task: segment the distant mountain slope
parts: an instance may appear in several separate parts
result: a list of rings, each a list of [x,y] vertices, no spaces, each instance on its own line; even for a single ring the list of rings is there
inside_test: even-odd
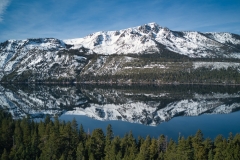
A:
[[[5,42],[0,44],[0,79],[5,75],[9,75],[9,79],[14,80],[26,81],[29,78],[33,79],[33,78],[42,80],[46,80],[50,77],[71,77],[77,76],[75,72],[83,67],[86,58],[75,54],[72,54],[70,50],[67,49],[68,46],[62,41],[57,39],[51,38],[42,38],[38,39],[16,40],[9,40]]]
[[[41,38],[22,40],[9,40],[0,44],[0,80],[5,81],[13,81],[28,82],[57,80],[66,82],[92,79],[93,76],[131,75],[149,74],[174,73],[189,72],[196,69],[195,63],[187,61],[186,59],[195,61],[200,58],[204,58],[203,62],[210,58],[222,60],[224,58],[231,62],[234,58],[238,62],[240,58],[240,36],[235,34],[227,33],[209,33],[173,31],[167,28],[162,27],[155,23],[150,23],[141,26],[115,31],[97,32],[83,38],[64,40],[60,40],[53,38]],[[239,63],[235,63],[232,67],[231,63],[224,69],[230,68],[234,70],[233,72],[240,70]],[[185,59],[185,63],[174,63],[180,59]],[[239,82],[240,80],[236,79],[230,79],[231,83]],[[209,64],[207,68],[211,71],[211,66],[215,66],[215,64]],[[124,77],[127,79],[132,79],[132,77]],[[162,63],[166,61],[171,63]],[[138,76],[136,79],[142,78]],[[232,76],[239,77],[232,74]]]

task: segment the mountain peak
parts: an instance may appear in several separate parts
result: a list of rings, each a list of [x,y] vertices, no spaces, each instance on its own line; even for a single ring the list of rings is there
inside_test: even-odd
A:
[[[157,23],[153,22],[149,23],[136,27],[141,31],[139,32],[147,33],[151,32],[158,33],[160,29],[162,29],[162,27],[160,27]]]
[[[164,48],[159,48],[159,44],[163,45],[165,49],[184,55],[191,57],[218,57],[220,54],[224,57],[240,57],[237,53],[240,53],[240,35],[235,35],[233,36],[227,33],[204,33],[193,31],[185,32],[177,31],[173,31],[165,27],[160,27],[156,22],[152,22],[140,26],[124,29],[117,31],[97,32],[83,38],[77,40],[65,40],[64,42],[73,46],[72,48],[84,47],[96,53],[109,55],[110,54],[122,54],[135,53],[139,54],[144,53],[159,53]]]
[[[88,49],[89,53],[95,53],[107,55],[114,54],[125,54],[134,53],[138,54],[147,53],[159,53],[165,50],[169,50],[173,52],[191,57],[225,57],[240,58],[240,35],[233,34],[229,33],[205,33],[190,31],[189,32],[173,31],[165,27],[161,27],[155,22],[151,22],[143,25],[116,31],[100,31],[89,35],[83,38],[71,39],[61,41],[57,39],[51,38],[33,38],[25,40],[10,40],[4,43],[0,44],[1,50],[8,51],[16,52],[19,46],[23,47],[27,50],[35,48],[39,49],[48,50],[51,48],[57,49],[57,50],[65,48],[68,46],[72,49],[79,49],[83,47]],[[13,45],[10,45],[12,41]]]
[[[155,22],[151,22],[146,24],[152,28],[157,27],[161,27]]]

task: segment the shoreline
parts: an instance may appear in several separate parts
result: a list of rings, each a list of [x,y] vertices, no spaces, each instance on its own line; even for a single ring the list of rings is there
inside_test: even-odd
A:
[[[58,82],[54,81],[42,82],[9,82],[1,82],[0,80],[0,84],[79,84],[96,85],[154,85],[158,86],[165,85],[211,85],[228,86],[240,86],[240,83],[181,83],[177,82],[167,83],[159,83],[141,82],[101,82],[92,81],[78,82]]]

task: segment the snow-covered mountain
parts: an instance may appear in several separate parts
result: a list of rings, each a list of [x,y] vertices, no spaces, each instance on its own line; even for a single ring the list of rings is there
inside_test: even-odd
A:
[[[97,32],[83,38],[60,40],[52,38],[41,38],[22,40],[9,40],[0,44],[0,81],[3,77],[5,81],[18,81],[25,82],[29,81],[33,82],[36,81],[67,80],[81,79],[83,75],[95,75],[95,76],[108,74],[109,75],[124,73],[126,69],[130,73],[133,67],[168,69],[164,65],[157,63],[139,64],[139,60],[137,56],[144,55],[156,55],[160,57],[162,55],[182,56],[194,58],[200,57],[225,58],[240,58],[240,36],[235,34],[227,33],[206,33],[183,31],[185,32],[173,31],[165,27],[162,27],[155,23],[150,23],[141,26],[115,31],[106,31]],[[120,57],[112,57],[117,54]],[[131,57],[132,54],[136,57]],[[239,66],[237,64],[233,66]]]
[[[184,55],[191,57],[215,57],[219,56],[230,57],[237,57],[240,52],[240,36],[235,34],[227,33],[206,33],[185,31],[183,32],[177,31],[173,31],[165,27],[162,27],[155,23],[151,23],[140,26],[117,31],[105,31],[97,32],[83,38],[64,40],[65,43],[71,45],[73,49],[77,49],[81,47],[87,48],[96,53],[106,55],[115,54],[144,53],[161,53],[165,49]]]
[[[77,54],[72,54],[71,50],[67,50],[67,45],[62,41],[57,39],[51,38],[42,38],[40,39],[14,40],[9,40],[5,42],[0,44],[0,79],[5,75],[14,74],[14,76],[10,76],[11,80],[19,80],[19,77],[23,82],[29,78],[41,80],[45,80],[51,77],[76,77],[76,71],[81,69],[86,62],[86,58]]]
[[[155,126],[163,122],[168,121],[177,116],[198,116],[202,114],[225,114],[240,110],[239,92],[234,92],[230,93],[226,92],[214,92],[200,93],[193,91],[182,92],[176,91],[173,92],[160,89],[159,91],[141,91],[129,89],[116,89],[112,88],[108,89],[96,88],[78,88],[75,86],[70,87],[62,86],[54,86],[50,87],[46,86],[35,86],[23,88],[15,87],[10,87],[10,89],[0,86],[0,108],[5,109],[12,113],[14,118],[20,118],[29,115],[33,118],[40,118],[47,114],[52,116],[65,114],[78,115],[82,115],[102,121],[109,120],[118,120]]]

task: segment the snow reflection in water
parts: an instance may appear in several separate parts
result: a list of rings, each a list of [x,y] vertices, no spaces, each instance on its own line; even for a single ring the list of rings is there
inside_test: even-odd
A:
[[[236,86],[199,86],[185,85],[173,86],[169,85],[161,86],[94,86],[87,85],[75,86],[62,86],[56,85],[52,86],[34,85],[24,85],[18,86],[10,85],[0,86],[0,107],[9,111],[17,119],[28,115],[33,118],[43,118],[47,114],[51,116],[59,115],[61,120],[70,120],[74,117],[79,120],[79,124],[84,123],[90,127],[95,128],[111,123],[118,126],[123,123],[126,126],[131,126],[128,130],[138,130],[137,135],[142,132],[159,134],[168,131],[169,133],[173,130],[181,130],[178,126],[185,128],[182,132],[183,133],[187,130],[185,125],[177,123],[187,120],[189,127],[194,128],[198,125],[201,129],[200,124],[191,126],[189,119],[193,122],[201,119],[204,123],[208,119],[221,116],[217,114],[225,114],[234,112],[240,110],[240,87]],[[239,121],[233,119],[228,123]],[[225,126],[237,128],[229,124]],[[144,131],[140,131],[140,128],[144,128]],[[163,130],[164,126],[169,128]],[[173,126],[169,127],[172,122]],[[205,114],[203,117],[199,115]],[[197,116],[199,117],[189,117],[191,116]],[[149,127],[151,126],[159,126],[157,127]],[[224,116],[229,118],[229,115]],[[168,121],[168,123],[162,123]],[[160,129],[162,131],[156,131]],[[216,122],[215,120],[210,120]],[[234,113],[238,114],[239,112]]]

